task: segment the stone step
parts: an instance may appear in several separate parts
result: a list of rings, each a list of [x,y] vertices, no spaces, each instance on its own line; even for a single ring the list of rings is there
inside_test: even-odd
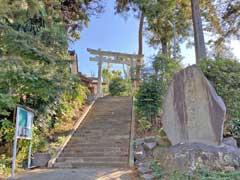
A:
[[[101,144],[107,144],[108,147],[111,147],[122,146],[126,147],[126,143],[129,143],[129,140],[121,139],[123,140],[110,140],[108,141],[103,139],[98,141],[99,140],[93,140],[95,139],[90,140],[86,140],[83,139],[79,140],[73,140],[68,143],[67,147],[71,146],[74,147],[79,147],[80,149],[81,145],[91,144],[89,145],[94,146],[94,144],[98,144],[99,145],[94,147],[105,147]]]
[[[72,162],[70,163],[77,162],[127,162],[128,158],[128,156],[122,157],[110,156],[104,157],[106,156],[94,156],[88,157],[89,156],[85,157],[59,157],[57,160],[57,162]]]
[[[112,148],[117,147],[128,148],[129,146],[129,141],[126,141],[122,142],[117,142],[113,143],[109,144],[111,143],[106,143],[98,144],[97,142],[95,143],[91,143],[89,142],[85,143],[81,142],[72,144],[68,144],[65,148],[64,150],[67,149],[71,148],[76,149],[89,148],[87,147],[92,148],[99,148],[110,147]]]
[[[121,132],[115,133],[117,132],[112,132],[104,131],[106,132],[92,133],[86,133],[80,132],[74,133],[73,137],[78,137],[83,136],[83,137],[87,136],[95,138],[100,138],[98,137],[102,138],[104,137],[104,138],[108,137],[110,138],[114,136],[125,136],[129,135],[129,132]]]
[[[119,152],[113,151],[106,151],[102,152],[88,151],[90,152],[86,151],[68,151],[63,153],[59,156],[62,157],[86,157],[101,156],[105,156],[105,157],[110,156],[114,156],[118,157],[121,156],[125,157],[123,156],[128,156],[128,151],[123,151]]]
[[[73,144],[81,142],[84,143],[90,143],[88,144],[93,143],[91,144],[99,143],[99,145],[103,143],[113,144],[114,143],[119,143],[129,141],[129,139],[127,138],[102,138],[96,139],[98,138],[81,137],[72,137],[72,138],[69,143],[69,144]]]
[[[90,129],[78,130],[74,132],[76,133],[80,133],[93,134],[104,133],[102,132],[111,133],[116,133],[114,134],[123,133],[129,133],[129,128],[131,127],[111,127],[107,128],[101,127],[101,129],[99,128],[94,129]]]
[[[95,123],[98,125],[104,125],[102,126],[109,125],[117,125],[130,124],[130,120],[129,122],[130,119],[120,119],[120,118],[116,120],[111,119],[110,121],[105,119],[97,118],[92,118],[91,122],[90,120],[88,124],[89,125],[95,125]]]
[[[54,167],[59,168],[77,168],[86,166],[91,166],[95,167],[100,166],[123,167],[128,165],[129,151],[130,134],[131,124],[131,98],[115,97],[109,97],[107,98],[99,99],[91,110],[81,126],[77,129],[58,159],[54,165]]]
[[[104,146],[104,144],[109,147],[114,147],[119,145],[120,147],[120,145],[126,147],[126,144],[129,143],[129,140],[119,140],[103,141],[99,141],[95,140],[91,141],[87,140],[83,141],[84,140],[73,140],[68,143],[67,147],[71,146],[78,147],[90,145],[90,146],[94,146],[98,144],[98,146]]]
[[[97,130],[101,130],[101,128],[105,128],[103,127],[111,129],[113,127],[120,128],[124,127],[123,126],[127,128],[131,125],[129,123],[123,122],[119,124],[110,124],[107,122],[106,121],[104,126],[104,124],[96,124],[98,123],[94,124],[96,123],[91,124],[93,125],[89,124],[88,125],[84,127],[84,126],[81,127],[85,128],[81,130],[88,129]]]
[[[101,134],[97,135],[91,134],[83,134],[77,133],[71,138],[76,139],[80,139],[78,138],[83,139],[110,139],[108,140],[113,139],[129,139],[129,134],[126,135],[126,133],[122,133],[114,134],[110,135],[102,133],[102,136]]]
[[[95,133],[91,133],[79,132],[75,132],[73,136],[74,137],[87,136],[95,138],[104,138],[102,137],[106,138],[106,137],[110,138],[116,136],[129,136],[130,132],[126,131],[127,132],[108,132],[106,129],[106,131]]]
[[[86,149],[82,148],[73,148],[72,147],[64,149],[63,153],[69,153],[67,152],[76,153],[99,153],[97,152],[101,153],[105,153],[103,154],[110,153],[114,153],[119,154],[123,153],[128,152],[128,148],[100,148],[98,147],[89,149],[85,148]]]
[[[126,167],[129,165],[125,162],[115,162],[111,161],[113,162],[72,162],[74,163],[68,162],[57,162],[54,164],[54,168],[72,168],[89,167]]]
[[[100,137],[95,135],[96,136],[89,136],[90,137],[92,137],[88,139],[94,138],[95,139],[104,139],[102,138],[106,139],[110,139],[108,140],[113,139],[129,139],[129,134],[125,134],[127,133],[123,134],[119,134],[111,135],[112,136],[108,135],[105,135]],[[71,138],[75,139],[79,139],[80,136],[74,136]],[[85,136],[87,137],[89,137],[87,136]]]
[[[112,146],[108,144],[108,146],[105,146],[100,144],[97,146],[98,145],[86,146],[68,146],[63,150],[65,151],[70,150],[89,151],[122,151],[127,147],[129,146],[123,147],[125,146]]]

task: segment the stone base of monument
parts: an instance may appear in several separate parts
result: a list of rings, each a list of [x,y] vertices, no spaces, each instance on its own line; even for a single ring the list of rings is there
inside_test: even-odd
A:
[[[175,145],[168,148],[164,148],[160,147],[155,148],[153,152],[154,159],[157,160],[165,172],[169,172],[177,171],[189,173],[193,172],[195,170],[203,168],[207,168],[211,170],[219,170],[232,171],[240,169],[240,149],[233,144],[231,145],[223,144],[220,146],[215,146],[198,143],[180,144],[182,143]]]

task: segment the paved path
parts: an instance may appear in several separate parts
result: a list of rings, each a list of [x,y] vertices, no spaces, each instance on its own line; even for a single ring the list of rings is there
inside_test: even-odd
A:
[[[31,172],[23,174],[18,175],[16,179],[19,180],[133,180],[135,179],[131,177],[131,171],[127,169],[111,168],[82,168],[78,169],[40,169],[32,170]]]

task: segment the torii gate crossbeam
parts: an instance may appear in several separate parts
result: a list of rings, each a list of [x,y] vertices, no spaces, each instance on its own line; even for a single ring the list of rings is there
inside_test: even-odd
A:
[[[131,54],[115,52],[107,51],[103,51],[100,49],[96,50],[88,48],[87,47],[87,51],[91,54],[96,56],[95,57],[91,57],[89,61],[93,61],[98,62],[98,79],[97,94],[96,98],[101,97],[102,97],[102,63],[104,62],[108,63],[121,64],[125,64],[129,66],[131,66],[131,68],[135,67],[137,62],[136,60],[139,59],[143,59],[144,56],[142,55]]]

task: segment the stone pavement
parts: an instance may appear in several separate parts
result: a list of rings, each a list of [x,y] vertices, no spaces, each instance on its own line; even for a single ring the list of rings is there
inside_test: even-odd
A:
[[[134,179],[131,174],[131,170],[122,168],[106,168],[101,167],[97,168],[90,168],[70,169],[36,169],[28,172],[19,174],[13,179],[20,180],[134,180]],[[12,180],[10,177],[8,180]]]

